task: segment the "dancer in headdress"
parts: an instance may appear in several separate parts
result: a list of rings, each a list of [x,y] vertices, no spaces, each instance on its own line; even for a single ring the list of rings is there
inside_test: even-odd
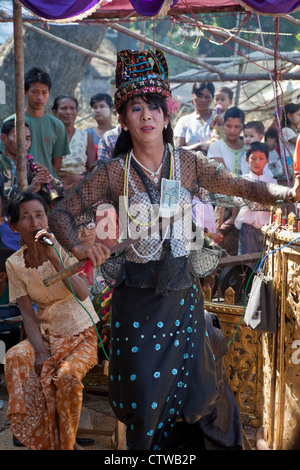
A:
[[[239,413],[233,396],[219,373],[220,361],[226,349],[226,342],[213,339],[222,336],[216,322],[205,319],[203,300],[199,278],[206,275],[218,265],[218,252],[203,248],[196,235],[196,243],[185,233],[190,217],[183,217],[169,227],[131,245],[102,264],[101,271],[107,284],[113,286],[109,385],[111,404],[116,416],[127,426],[127,447],[132,450],[170,450],[181,422],[192,432],[193,445],[200,446],[201,432],[205,448],[241,448],[241,439]],[[148,228],[152,228],[166,214],[165,210],[172,198],[172,209],[179,211],[191,206],[193,196],[197,195],[202,201],[240,206],[247,204],[254,208],[255,201],[268,206],[300,199],[299,179],[293,189],[265,183],[248,181],[225,170],[224,166],[209,160],[200,154],[173,147],[173,138],[169,111],[173,106],[166,61],[162,52],[122,50],[117,56],[115,106],[120,118],[122,129],[115,148],[114,157],[109,161],[102,161],[70,196],[66,197],[50,214],[50,226],[60,243],[80,260],[88,257],[95,267],[102,262],[101,245],[83,246],[77,238],[75,218],[98,201],[114,205],[119,215],[123,233],[133,236]],[[185,437],[191,434],[186,430]]]

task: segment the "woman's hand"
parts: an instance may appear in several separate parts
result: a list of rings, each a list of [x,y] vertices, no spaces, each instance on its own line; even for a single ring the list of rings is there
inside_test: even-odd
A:
[[[217,244],[222,242],[224,237],[221,233],[217,232],[211,235],[213,236],[210,237],[212,241],[216,243]]]
[[[85,246],[81,244],[75,245],[71,250],[72,254],[79,260],[82,260],[88,258],[91,262],[93,267],[99,266],[105,262],[110,256],[110,250],[104,245],[100,243],[95,244],[90,246]]]
[[[224,123],[224,117],[220,114],[216,114],[214,118],[215,124],[222,126]]]
[[[53,243],[54,239],[53,235],[52,235],[43,229],[39,231],[36,235],[36,241],[40,244],[39,249],[43,251],[46,256],[53,265],[57,272],[62,271],[63,267],[61,260],[55,248],[52,246],[44,242],[38,241],[45,236]],[[74,275],[62,280],[68,290],[73,291],[79,300],[83,301],[87,298],[89,294],[88,287],[85,280],[83,280],[80,276]]]
[[[48,239],[53,243],[54,243],[54,239],[53,235],[48,232],[44,229],[40,230],[39,230],[35,236],[36,243],[39,243],[39,250],[40,250],[45,254],[47,258],[51,261],[58,259],[58,256],[56,252],[51,245],[47,245],[49,244],[43,242],[42,239],[44,236]]]
[[[35,370],[38,375],[40,375],[44,362],[51,356],[50,352],[44,342],[40,331],[40,327],[38,319],[33,308],[32,301],[28,294],[27,294],[18,298],[18,305],[21,313],[26,334],[29,341],[34,349],[35,353]]]
[[[49,184],[53,178],[50,174],[48,169],[43,165],[37,162],[34,162],[34,165],[37,171],[32,180],[31,185],[30,185],[33,192],[38,192],[44,184]]]
[[[35,370],[38,376],[39,375],[40,375],[44,364],[46,360],[50,358],[51,356],[49,351],[45,350],[45,351],[40,353],[36,353],[35,366]]]

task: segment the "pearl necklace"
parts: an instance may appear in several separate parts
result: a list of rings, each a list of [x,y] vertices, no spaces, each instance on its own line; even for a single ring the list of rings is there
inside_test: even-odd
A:
[[[163,161],[161,164],[158,169],[154,172],[150,170],[141,164],[134,155],[133,152],[134,151],[131,151],[131,155],[132,157],[139,166],[144,170],[150,174],[153,179],[153,181],[156,185],[159,181],[159,175],[161,171],[163,163]]]

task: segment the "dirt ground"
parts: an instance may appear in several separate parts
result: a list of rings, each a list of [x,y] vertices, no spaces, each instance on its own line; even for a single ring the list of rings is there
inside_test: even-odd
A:
[[[77,436],[80,438],[87,438],[95,440],[91,446],[85,446],[83,450],[100,450],[104,451],[125,450],[126,448],[124,429],[121,424],[117,429],[117,421],[110,406],[107,395],[106,388],[98,384],[95,386],[86,386],[83,397],[83,404],[79,428]],[[9,427],[9,422],[7,418],[7,414],[8,396],[3,375],[1,373],[0,378],[0,450],[29,450],[24,447],[17,447],[13,445],[13,437]],[[256,450],[255,446],[256,436],[256,429],[248,425],[245,419],[242,416],[244,436],[244,450]]]
[[[110,407],[107,396],[104,389],[95,395],[92,389],[92,393],[84,392],[82,412],[79,429],[77,436],[86,438],[93,439],[94,443],[89,446],[85,446],[83,450],[116,450],[117,446],[116,441],[116,426],[117,422]],[[4,379],[1,373],[0,380],[0,450],[29,450],[24,447],[17,447],[13,445],[13,437],[9,427],[9,422],[7,418],[7,414],[8,396]],[[119,450],[125,450],[125,444],[122,439]]]

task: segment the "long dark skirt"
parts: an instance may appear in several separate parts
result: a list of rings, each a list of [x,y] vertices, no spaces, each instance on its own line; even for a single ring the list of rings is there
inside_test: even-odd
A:
[[[114,290],[112,303],[111,345],[110,368],[110,400],[116,417],[127,426],[127,445],[129,450],[157,450],[162,449],[179,418],[191,425],[210,413],[217,396],[217,382],[215,362],[208,335],[204,315],[203,300],[200,283],[196,279],[191,288],[175,291],[167,296],[156,295],[153,289],[130,288],[123,284]]]

